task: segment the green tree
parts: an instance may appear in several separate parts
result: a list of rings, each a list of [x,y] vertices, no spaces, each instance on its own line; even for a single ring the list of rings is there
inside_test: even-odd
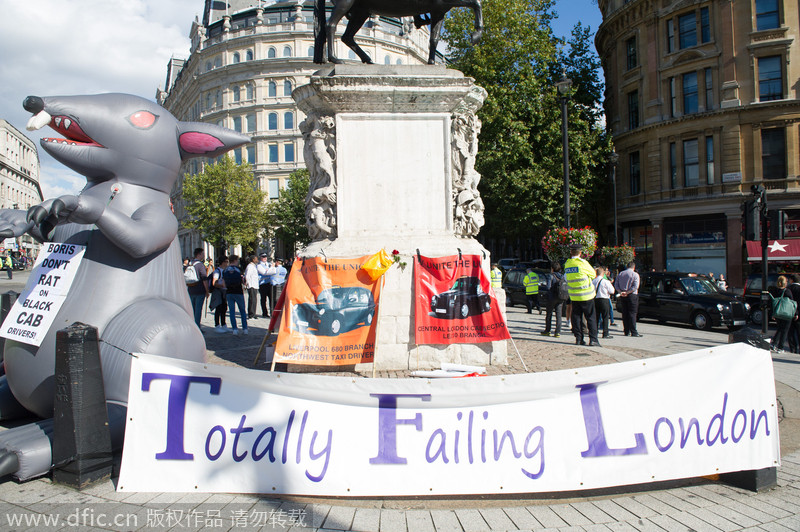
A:
[[[258,186],[248,163],[237,165],[229,156],[222,156],[218,162],[204,166],[203,172],[196,174],[185,174],[183,184],[183,194],[186,204],[186,211],[189,216],[184,225],[188,228],[196,230],[218,250],[222,252],[230,246],[238,244],[246,247],[259,240],[264,232],[266,223],[265,194]]]
[[[561,76],[561,66],[567,69],[567,75],[579,72],[580,59],[591,51],[587,30],[580,29],[570,42],[571,55],[564,56],[557,49],[563,43],[553,35],[550,24],[554,16],[552,0],[484,0],[485,29],[481,43],[474,46],[468,41],[472,25],[471,14],[465,10],[454,11],[445,24],[445,36],[449,45],[448,59],[453,67],[462,71],[487,90],[488,96],[479,114],[482,124],[476,168],[482,175],[480,189],[486,209],[486,223],[481,235],[490,238],[539,240],[548,229],[563,225],[563,186],[561,120],[560,105],[555,83]],[[586,74],[586,78],[576,79],[569,102],[570,196],[572,209],[576,211],[571,220],[573,225],[584,225],[594,219],[593,189],[597,187],[597,162],[605,156],[597,152],[603,130],[598,113],[588,112],[599,107],[598,97],[603,91],[593,84],[598,78]],[[565,63],[568,57],[574,64]]]
[[[298,245],[307,245],[310,241],[305,213],[305,202],[310,184],[309,173],[307,169],[299,169],[290,174],[287,186],[281,193],[278,199],[269,203],[267,207],[267,217],[268,225],[275,236],[283,241],[288,250],[295,250]]]

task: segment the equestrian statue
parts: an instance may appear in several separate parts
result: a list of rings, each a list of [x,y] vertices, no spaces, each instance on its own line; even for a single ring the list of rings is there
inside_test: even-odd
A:
[[[483,22],[481,0],[332,0],[333,8],[330,18],[326,20],[325,0],[316,0],[314,16],[315,20],[315,36],[314,63],[326,63],[324,49],[327,42],[327,61],[338,64],[343,61],[336,57],[334,42],[336,28],[343,17],[347,16],[349,20],[341,40],[358,55],[362,62],[369,64],[373,63],[370,57],[355,41],[355,35],[371,15],[378,15],[394,17],[414,17],[414,23],[417,28],[430,24],[430,46],[428,64],[434,64],[436,51],[445,15],[450,9],[460,7],[470,7],[475,15],[474,31],[471,36],[471,42],[476,45],[480,40],[483,29]]]

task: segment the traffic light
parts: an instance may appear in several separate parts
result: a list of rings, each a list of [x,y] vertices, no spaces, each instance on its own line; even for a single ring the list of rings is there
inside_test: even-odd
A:
[[[759,202],[755,199],[745,200],[743,204],[743,215],[744,235],[745,239],[750,241],[759,240],[761,231],[760,208]]]
[[[770,239],[776,240],[785,239],[785,225],[788,221],[788,214],[782,210],[773,210],[769,212],[769,225]]]

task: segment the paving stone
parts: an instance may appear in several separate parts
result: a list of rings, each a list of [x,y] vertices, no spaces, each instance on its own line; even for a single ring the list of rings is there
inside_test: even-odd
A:
[[[438,532],[462,532],[463,529],[457,516],[453,510],[440,510],[431,510],[430,514],[434,524],[435,530]]]
[[[581,502],[574,502],[570,505],[587,518],[592,523],[596,524],[613,522],[614,520],[610,515],[600,509],[594,502],[588,501]]]
[[[766,532],[797,532],[797,531],[789,528],[776,522],[770,523],[765,523],[761,525],[757,528]]]
[[[610,532],[611,529],[605,524],[593,524],[591,525],[585,525],[581,527],[585,532]]]
[[[643,494],[632,497],[633,500],[650,509],[652,513],[651,515],[641,515],[638,517],[651,517],[655,515],[666,514],[675,510],[675,508],[665,503],[662,500],[655,498],[652,494],[649,493]]]
[[[348,530],[352,524],[356,512],[356,508],[351,508],[344,506],[333,506],[329,511],[326,518],[323,523],[322,528],[342,530]]]
[[[741,526],[713,512],[706,508],[702,508],[686,512],[695,516],[705,522],[710,524],[716,528],[728,532],[740,529]]]
[[[530,512],[544,527],[557,528],[568,526],[566,522],[548,506],[527,506],[527,508]]]
[[[479,510],[475,509],[456,509],[455,512],[464,531],[467,532],[474,532],[490,530],[489,526],[483,518]]]
[[[502,508],[486,508],[480,509],[480,513],[488,525],[490,530],[515,530],[518,528],[516,525],[504,511]]]
[[[354,516],[353,517],[352,530],[355,532],[379,532],[380,520],[380,510],[375,508],[357,508]]]
[[[663,532],[666,530],[648,519],[640,519],[640,520],[629,522],[629,524],[639,531],[644,532]]]
[[[682,493],[685,497],[680,497],[674,493],[669,491],[655,491],[651,493],[652,497],[676,509],[683,511],[687,511],[691,509],[701,507],[688,500],[690,494]]]
[[[551,505],[551,509],[570,526],[579,526],[593,524],[590,520],[582,514],[571,505],[567,504],[559,504],[555,505]]]
[[[524,530],[530,529],[531,530],[543,528],[543,525],[524,507],[510,507],[504,509],[507,516],[510,518],[517,528]]]
[[[734,523],[740,527],[751,527],[758,526],[762,521],[753,518],[739,511],[739,507],[743,506],[739,503],[732,503],[733,507],[718,505],[712,506],[706,509]]]
[[[424,510],[408,510],[406,513],[406,524],[409,532],[434,532],[436,530],[430,511]]]
[[[407,532],[405,513],[403,510],[389,509],[380,509],[380,532]]]
[[[592,501],[592,503],[605,513],[610,516],[613,522],[621,522],[633,520],[639,517],[626,509],[615,500],[613,499],[600,499]]]
[[[713,529],[710,525],[706,525],[706,528],[692,528],[681,522],[676,520],[673,516],[665,515],[658,515],[650,518],[649,520],[668,532],[677,532],[698,531],[707,532]]]
[[[307,514],[306,525],[311,528],[320,528],[324,522],[329,512],[333,508],[329,505],[325,504],[310,504],[306,506]]]
[[[616,532],[635,532],[638,530],[634,526],[629,523],[620,521],[620,522],[605,523],[607,524],[603,525],[610,530]]]

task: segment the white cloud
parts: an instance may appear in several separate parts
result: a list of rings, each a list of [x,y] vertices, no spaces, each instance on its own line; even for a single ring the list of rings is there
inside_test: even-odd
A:
[[[22,109],[22,102],[27,95],[39,96],[120,92],[134,94],[153,100],[157,88],[163,87],[167,63],[171,56],[186,58],[189,54],[189,30],[196,15],[202,12],[204,0],[43,0],[21,2],[14,0],[0,0],[0,50],[4,51],[0,65],[0,115],[24,133],[29,114]],[[85,179],[62,166],[39,148],[41,163],[40,182],[46,198],[64,192],[75,193],[83,187]],[[45,130],[28,134],[35,141],[47,134]]]

